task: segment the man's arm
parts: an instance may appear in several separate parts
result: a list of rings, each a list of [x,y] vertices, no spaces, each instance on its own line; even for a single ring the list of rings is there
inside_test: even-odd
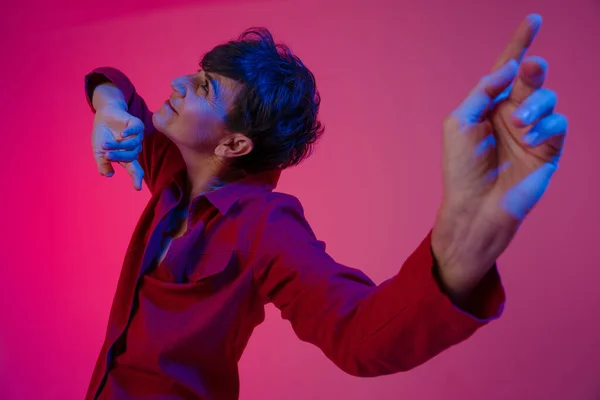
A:
[[[94,110],[100,110],[106,107],[118,107],[126,112],[128,108],[123,92],[120,89],[110,82],[100,84],[93,90],[92,99],[92,106]]]
[[[478,329],[501,314],[504,302],[504,292],[495,266],[483,279],[460,308],[453,303],[438,283],[436,264],[432,256],[430,234],[405,262],[397,275],[377,286],[362,272],[339,264],[326,253],[324,244],[317,240],[305,218],[299,201],[290,195],[273,194],[267,215],[262,226],[257,233],[252,262],[255,267],[255,281],[265,302],[271,302],[281,310],[283,318],[289,320],[298,337],[319,347],[330,360],[347,373],[358,376],[377,376],[409,370],[425,362],[446,349],[466,339]]]
[[[165,135],[155,129],[152,120],[152,113],[127,76],[119,70],[111,67],[103,67],[92,70],[85,78],[85,90],[88,103],[94,113],[106,105],[116,105],[125,109],[128,113],[142,121],[144,125],[144,139],[138,160],[144,171],[144,180],[151,193],[155,193],[163,184],[167,182],[175,170],[182,167],[183,161],[177,148]]]

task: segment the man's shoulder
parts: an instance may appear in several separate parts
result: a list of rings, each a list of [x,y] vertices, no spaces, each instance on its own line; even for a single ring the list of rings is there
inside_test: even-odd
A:
[[[254,192],[242,197],[239,202],[239,207],[255,212],[259,212],[264,215],[282,210],[283,209],[293,209],[303,213],[303,207],[301,202],[297,196],[288,193],[266,190]]]

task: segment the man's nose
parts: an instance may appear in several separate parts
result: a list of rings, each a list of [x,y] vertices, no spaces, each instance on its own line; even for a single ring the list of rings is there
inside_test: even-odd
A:
[[[175,92],[179,93],[182,97],[185,96],[186,88],[184,83],[182,79],[181,78],[177,78],[172,80],[170,85]]]

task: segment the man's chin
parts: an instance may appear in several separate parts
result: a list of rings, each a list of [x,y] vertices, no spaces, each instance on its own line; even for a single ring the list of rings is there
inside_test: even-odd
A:
[[[153,114],[152,119],[153,124],[155,129],[163,134],[174,143],[178,142],[177,138],[177,134],[173,134],[173,128],[172,124],[173,122],[170,118],[159,111]]]
[[[167,132],[167,129],[165,129],[166,126],[165,121],[166,123],[164,116],[160,115],[159,112],[157,112],[153,114],[152,118],[152,122],[153,124],[155,129],[168,136]]]

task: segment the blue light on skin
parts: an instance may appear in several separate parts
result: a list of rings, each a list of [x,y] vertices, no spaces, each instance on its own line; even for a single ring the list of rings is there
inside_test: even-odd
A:
[[[526,215],[540,199],[548,187],[552,176],[559,166],[556,162],[548,162],[543,164],[513,187],[507,191],[502,200],[502,206],[505,211],[514,218],[522,221]]]
[[[507,191],[502,200],[501,206],[509,215],[518,220],[523,220],[526,215],[540,199],[549,185],[552,176],[558,168],[558,155],[551,161],[545,163]],[[552,136],[566,131],[566,121],[559,117],[543,119],[530,129],[523,139],[526,143],[530,141],[529,145],[535,146]],[[493,134],[490,134],[481,141],[475,149],[475,155],[479,157],[496,147],[496,140]],[[500,173],[510,167],[510,162],[507,161],[490,172],[486,177],[486,182],[491,182],[497,178]]]
[[[490,134],[483,139],[477,146],[474,151],[476,157],[481,157],[490,151],[496,148],[496,140],[494,135]],[[506,169],[510,166],[510,162],[506,161],[501,165],[489,172],[485,178],[486,183],[490,183],[495,180],[502,171]]]
[[[510,216],[521,221],[540,199],[548,188],[551,178],[558,168],[559,153],[555,157],[540,166],[511,188],[507,190],[501,201],[501,206]],[[564,135],[567,130],[567,119],[557,114],[553,114],[538,121],[522,138],[524,144],[533,147],[538,146],[555,136]],[[527,98],[514,113],[526,125],[532,124],[542,110],[552,108],[556,105],[556,96],[553,92],[546,89],[539,89]],[[475,150],[475,156],[481,156],[496,147],[496,141],[492,133],[479,143]],[[539,87],[546,75],[547,67],[545,60],[534,57],[541,67],[542,72],[536,78],[541,82],[535,82]],[[490,180],[494,179],[504,170],[512,166],[507,162],[489,173],[486,178]],[[493,107],[507,98],[513,85],[511,85],[493,100]]]
[[[527,214],[539,200],[545,192],[549,184],[551,178],[557,168],[558,157],[554,162],[545,163],[507,191],[502,200],[501,206],[509,215],[518,220],[523,220]],[[494,135],[490,134],[479,143],[475,150],[475,156],[482,156],[487,152],[496,147],[496,141]],[[510,162],[507,161],[498,167],[493,169],[486,177],[486,182],[491,182],[497,178],[500,173],[510,167]],[[540,127],[534,127],[531,131],[538,137],[541,135],[534,131],[541,130]]]
[[[496,147],[496,140],[494,135],[492,134],[491,134],[486,137],[479,143],[475,149],[475,155],[476,157],[480,157],[486,154],[491,149]]]

